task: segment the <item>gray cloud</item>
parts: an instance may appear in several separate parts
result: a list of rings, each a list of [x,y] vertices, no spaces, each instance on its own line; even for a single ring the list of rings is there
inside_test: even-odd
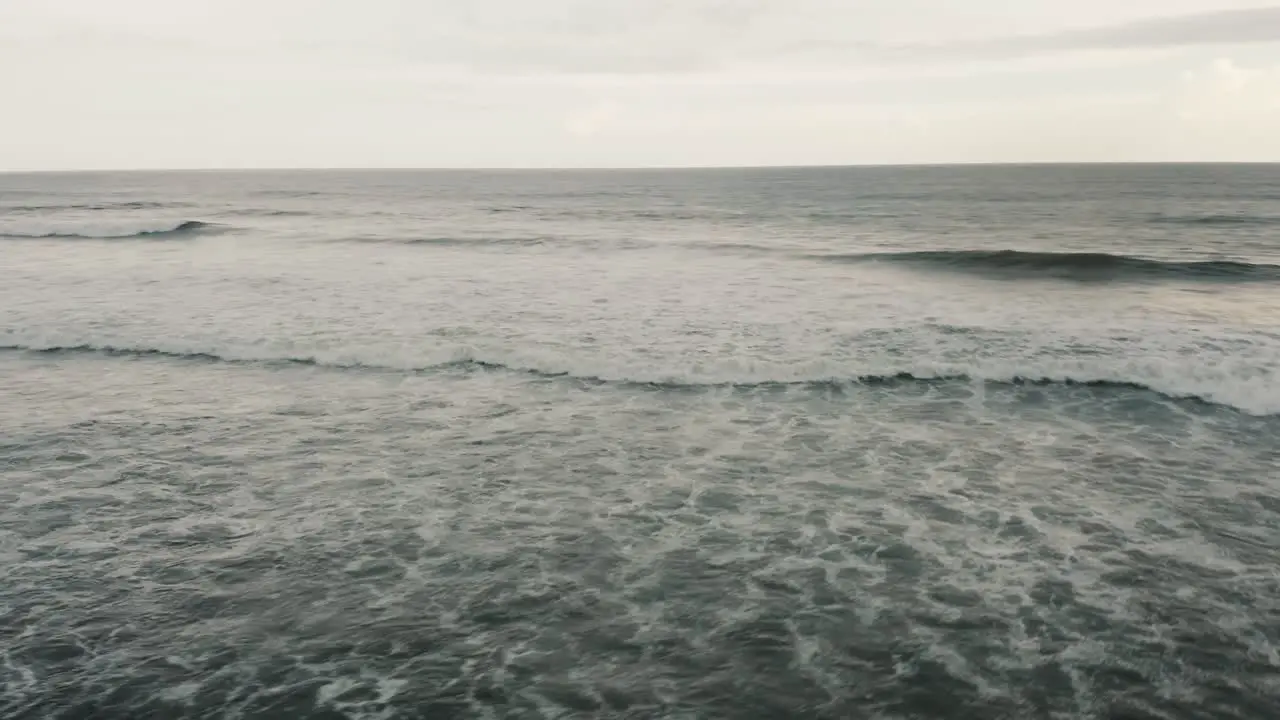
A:
[[[1280,7],[1259,8],[1166,18],[1160,18],[1108,28],[1060,34],[1057,39],[1060,47],[1098,48],[1109,47],[1156,47],[1213,44],[1236,44],[1280,41]]]
[[[1156,49],[1208,45],[1250,44],[1280,42],[1280,7],[1253,8],[1154,18],[1109,26],[1061,31],[1053,33],[1002,37],[969,42],[914,46],[906,45],[893,48],[892,52],[901,56],[960,55],[997,58],[1085,50]]]

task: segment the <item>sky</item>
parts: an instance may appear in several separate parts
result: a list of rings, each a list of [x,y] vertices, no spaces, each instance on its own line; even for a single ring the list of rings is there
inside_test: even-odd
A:
[[[1048,162],[1280,161],[1280,5],[1244,0],[376,0],[0,0],[0,170],[303,167],[608,167]]]

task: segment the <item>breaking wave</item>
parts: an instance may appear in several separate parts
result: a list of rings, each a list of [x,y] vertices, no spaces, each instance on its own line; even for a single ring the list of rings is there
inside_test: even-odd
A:
[[[977,273],[1015,278],[1047,276],[1084,280],[1173,279],[1212,281],[1280,281],[1280,266],[1227,260],[1180,261],[1160,260],[1104,253],[1065,253],[1007,250],[991,251],[969,250],[930,251],[836,255],[811,255],[807,257],[826,261],[862,263],[879,262],[941,270]]]
[[[701,367],[684,369],[636,368],[538,353],[483,352],[471,347],[443,348],[435,352],[405,354],[352,351],[289,352],[258,345],[207,348],[179,344],[151,347],[106,343],[59,344],[11,342],[0,346],[0,351],[58,355],[89,354],[243,364],[292,365],[399,372],[425,372],[452,368],[529,374],[548,379],[564,378],[593,383],[674,389],[714,387],[761,387],[851,384],[880,387],[924,383],[973,382],[1012,386],[1092,387],[1146,391],[1174,400],[1191,400],[1230,408],[1255,416],[1280,415],[1280,378],[1269,369],[1205,366],[1194,368],[1168,363],[1113,360],[985,361],[978,363],[904,363],[895,367],[851,368],[849,363],[822,361],[801,365],[762,365],[731,362],[712,368]]]
[[[122,223],[86,223],[56,227],[24,228],[15,229],[0,227],[0,237],[27,239],[109,239],[154,238],[184,236],[212,232],[226,227],[193,219],[179,222],[170,221],[166,222]]]

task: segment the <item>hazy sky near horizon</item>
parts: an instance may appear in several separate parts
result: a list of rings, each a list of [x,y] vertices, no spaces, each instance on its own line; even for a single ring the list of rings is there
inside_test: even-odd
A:
[[[534,167],[1102,161],[1280,161],[1280,5],[1229,0],[484,0],[0,0],[0,169],[315,167]]]

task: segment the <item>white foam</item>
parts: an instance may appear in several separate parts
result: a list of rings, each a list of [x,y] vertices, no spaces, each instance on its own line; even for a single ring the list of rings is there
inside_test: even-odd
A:
[[[190,705],[193,700],[203,686],[198,682],[184,682],[165,689],[161,692],[160,697],[167,701]]]

